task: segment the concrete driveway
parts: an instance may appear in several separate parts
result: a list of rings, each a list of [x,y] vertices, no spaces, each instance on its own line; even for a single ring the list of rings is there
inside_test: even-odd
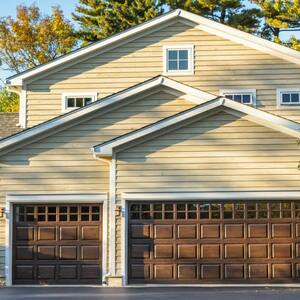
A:
[[[194,299],[201,300],[258,300],[296,300],[300,299],[300,289],[290,288],[228,288],[210,288],[188,287],[150,287],[136,288],[132,287],[126,288],[119,288],[75,287],[15,287],[11,288],[0,288],[0,300],[36,300],[40,299],[47,300],[51,300],[55,299],[62,300],[83,300],[87,299],[92,300],[113,300],[117,299],[126,300],[183,300],[190,300]]]

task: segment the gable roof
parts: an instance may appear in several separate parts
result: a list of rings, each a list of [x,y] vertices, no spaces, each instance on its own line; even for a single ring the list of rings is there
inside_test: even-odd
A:
[[[108,158],[112,157],[114,149],[116,148],[138,140],[141,138],[146,138],[165,129],[169,128],[175,125],[184,126],[188,120],[201,115],[207,116],[207,113],[213,113],[217,108],[229,109],[238,113],[239,114],[245,114],[247,119],[254,122],[291,136],[293,137],[300,138],[300,124],[257,109],[234,101],[223,97],[219,97],[182,112],[147,126],[106,142],[95,146],[92,149],[94,156],[102,158]]]
[[[197,24],[196,28],[233,41],[286,60],[300,65],[300,52],[264,39],[217,22],[180,9],[175,10],[157,17],[147,22],[141,24],[105,39],[91,44],[85,47],[78,49],[51,61],[8,78],[7,83],[12,86],[21,86],[24,80],[36,75],[47,71],[53,68],[75,60],[85,55],[104,48],[110,45],[117,44],[126,40],[127,39],[163,23],[178,18],[182,19],[184,21],[190,21]]]
[[[1,154],[7,153],[11,148],[19,143],[27,141],[46,133],[51,130],[58,129],[62,126],[94,112],[103,110],[112,107],[118,103],[120,103],[130,97],[136,96],[155,88],[161,87],[168,88],[183,93],[188,100],[197,104],[216,98],[218,96],[191,87],[163,76],[156,76],[156,77],[106,97],[96,101],[86,106],[59,116],[43,123],[22,131],[4,139],[0,140],[0,150]]]

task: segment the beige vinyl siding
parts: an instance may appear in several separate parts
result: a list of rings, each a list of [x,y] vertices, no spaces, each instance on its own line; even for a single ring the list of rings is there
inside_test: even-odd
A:
[[[171,192],[216,191],[299,190],[300,182],[300,173],[298,166],[300,159],[300,150],[296,139],[246,120],[242,117],[237,117],[225,112],[220,112],[205,119],[197,121],[163,135],[123,150],[116,154],[117,161],[116,174],[117,199],[120,204],[122,192]],[[121,267],[121,252],[119,247],[117,253],[118,271]],[[118,220],[118,233],[117,240],[120,245],[120,220]]]
[[[97,92],[100,98],[116,92],[160,74],[163,72],[163,64],[162,60],[163,46],[176,43],[191,44],[195,45],[195,74],[187,76],[171,76],[176,80],[206,91],[218,94],[220,89],[245,88],[257,88],[257,106],[261,109],[285,116],[291,119],[300,121],[300,109],[296,108],[277,110],[276,105],[276,88],[295,87],[299,86],[300,66],[293,64],[281,59],[199,30],[180,22],[176,22],[161,27],[154,31],[118,47],[92,57],[42,78],[38,78],[28,85],[28,91],[27,95],[28,125],[31,126],[61,114],[61,93],[78,91]]]
[[[46,193],[109,192],[109,168],[108,163],[94,159],[91,152],[91,147],[95,145],[162,119],[182,110],[191,108],[194,104],[178,96],[168,93],[168,90],[164,91],[157,90],[150,95],[127,100],[127,104],[103,115],[98,113],[88,120],[31,144],[5,155],[0,158],[1,182],[1,195],[0,206],[5,205],[5,194],[17,192],[32,193]],[[4,271],[1,266],[4,259],[4,227],[1,222],[0,227],[0,278]]]

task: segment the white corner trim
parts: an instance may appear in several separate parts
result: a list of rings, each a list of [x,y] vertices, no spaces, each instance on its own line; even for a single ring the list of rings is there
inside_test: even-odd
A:
[[[22,91],[21,92],[19,96],[20,97],[19,102],[20,100],[19,113],[19,125],[23,128],[25,129],[27,126],[27,98],[26,85],[23,85]]]
[[[195,46],[193,44],[175,43],[177,44],[172,43],[171,44],[167,44],[162,47],[162,51],[163,51],[162,55],[163,59],[163,75],[168,76],[177,76],[190,75],[194,75],[194,67],[195,57],[194,50]],[[183,50],[188,50],[188,70],[168,71],[167,51],[172,49]]]
[[[96,91],[78,92],[74,91],[76,92],[62,92],[61,97],[61,106],[62,112],[66,112],[71,111],[78,108],[68,108],[67,106],[67,102],[66,97],[81,97],[79,96],[86,97],[90,97],[92,98],[92,102],[94,102],[96,101],[98,96],[98,92]]]
[[[212,110],[218,107],[222,107],[231,109],[240,113],[246,114],[252,121],[294,137],[300,138],[300,124],[257,109],[250,106],[242,104],[226,98],[218,98],[204,103],[187,111],[171,117],[141,129],[139,129],[128,134],[99,145],[95,145],[92,149],[93,154],[100,157],[111,157],[113,154],[113,150],[117,147],[146,136],[183,121]]]
[[[228,192],[224,191],[220,192],[182,192],[166,193],[158,192],[142,193],[134,192],[130,193],[126,192],[122,193],[122,197],[123,201],[166,201],[170,200],[179,201],[195,201],[208,200],[212,201],[214,200],[218,201],[223,200],[263,200],[300,200],[300,190],[298,191],[244,191],[236,192],[232,191]]]
[[[219,92],[220,96],[224,96],[226,94],[239,94],[239,93],[243,94],[247,93],[252,95],[252,103],[247,105],[253,105],[251,106],[256,107],[256,101],[257,97],[256,93],[256,89],[244,89],[236,88],[238,89],[231,88],[233,89],[221,89]]]
[[[196,97],[193,102],[197,104],[201,103],[205,100],[210,100],[216,98],[216,96],[180,83],[174,80],[161,76],[159,76],[147,81],[104,98],[103,100],[94,102],[94,103],[80,109],[77,109],[54,119],[33,127],[25,131],[16,134],[10,137],[0,141],[0,150],[11,146],[22,141],[43,133],[54,128],[60,127],[66,123],[101,109],[103,109],[128,98],[139,94],[160,86],[174,89],[185,94],[190,94]]]
[[[296,109],[300,109],[300,103],[298,104],[283,104],[281,101],[281,94],[284,92],[299,92],[300,94],[300,85],[299,87],[283,88],[277,88],[276,91],[276,98],[277,108],[280,109],[286,109],[291,110]]]
[[[63,204],[86,203],[102,203],[103,207],[102,218],[102,280],[104,281],[107,274],[107,235],[108,221],[107,217],[108,201],[108,193],[82,193],[50,194],[35,194],[13,193],[6,194],[6,205],[5,210],[6,220],[5,224],[6,228],[5,233],[5,276],[6,286],[12,286],[12,275],[13,257],[12,253],[13,245],[13,204],[26,203],[36,204],[41,203],[46,204],[59,203]]]

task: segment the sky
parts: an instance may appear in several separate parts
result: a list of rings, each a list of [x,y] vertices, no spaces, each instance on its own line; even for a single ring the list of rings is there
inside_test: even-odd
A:
[[[11,16],[15,17],[16,10],[16,6],[21,4],[30,5],[34,3],[38,6],[43,13],[47,14],[51,13],[51,8],[58,5],[61,7],[65,15],[69,19],[71,19],[71,13],[74,12],[76,4],[80,1],[76,0],[0,0],[0,17]],[[0,80],[3,80],[13,74],[13,73],[0,69]],[[300,39],[300,33],[295,35]],[[286,33],[284,36],[285,37],[289,36]],[[253,5],[248,5],[251,6]]]
[[[51,8],[58,5],[61,7],[64,12],[65,16],[69,19],[71,19],[71,14],[75,9],[75,7],[78,2],[77,0],[0,0],[0,17],[11,16],[15,17],[16,10],[16,6],[20,5],[21,4],[25,4],[26,6],[30,5],[34,3],[40,8],[41,12],[47,14],[51,13]],[[12,73],[7,71],[1,70],[0,71],[0,79],[4,80],[8,77],[14,73]]]

